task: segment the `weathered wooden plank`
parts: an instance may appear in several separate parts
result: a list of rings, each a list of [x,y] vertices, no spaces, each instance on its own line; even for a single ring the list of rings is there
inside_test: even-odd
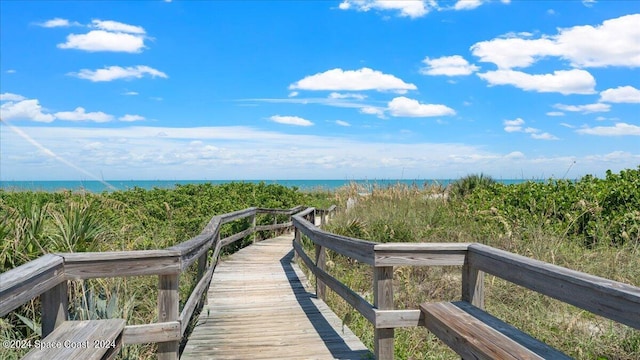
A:
[[[375,266],[438,266],[463,265],[469,243],[385,243],[375,245],[374,249],[375,253]]]
[[[374,326],[377,328],[390,328],[409,327],[424,326],[424,316],[420,310],[383,310],[375,309],[375,321]]]
[[[640,288],[630,285],[599,277],[521,256],[480,244],[469,245],[469,262],[473,267],[543,294],[635,328],[640,330]]]
[[[184,334],[187,328],[192,315],[199,301],[206,291],[209,286],[215,267],[211,266],[203,275],[196,286],[191,293],[188,299],[184,305],[182,312],[180,313],[179,320],[182,325],[181,334]]]
[[[308,256],[298,244],[294,242],[293,245],[296,252],[303,261],[309,270],[318,278],[341,297],[369,321],[373,324],[375,323],[375,316],[374,307],[358,294],[324,271],[316,267]]]
[[[41,294],[42,326],[42,336],[45,337],[52,333],[54,329],[63,323],[68,320],[68,298],[67,289],[68,291],[67,281],[62,281],[57,285]]]
[[[425,326],[450,347],[465,359],[483,359],[487,360],[500,359],[526,360],[555,359],[572,359],[561,352],[534,338],[512,326],[465,302],[461,301],[452,303],[422,303],[420,307],[425,317]]]
[[[112,277],[139,276],[148,275],[174,274],[181,272],[180,255],[179,251],[161,250],[142,250],[138,251],[99,252],[71,253],[58,254],[64,258],[65,275],[66,279],[82,279]]]
[[[258,214],[268,214],[285,215],[289,215],[294,214],[300,211],[306,207],[300,205],[289,209],[279,209],[261,208],[257,208],[256,210]]]
[[[221,246],[226,246],[232,243],[252,234],[253,232],[253,228],[248,228],[236,234],[235,234],[222,239],[220,241]]]
[[[255,216],[257,208],[253,207],[233,212],[220,215],[219,214],[221,221],[222,224],[237,220],[251,216]]]
[[[319,245],[315,245],[315,266],[320,270],[325,271],[326,259],[326,251],[323,247]],[[321,300],[326,301],[326,286],[319,277],[316,281],[316,296]]]
[[[203,255],[206,254],[213,244],[213,242],[216,237],[217,231],[212,234],[202,234],[192,239],[193,240],[197,240],[197,243],[193,243],[191,248],[180,252],[181,267],[181,271],[185,270],[189,267],[198,259]]]
[[[57,285],[65,279],[64,274],[64,261],[62,257],[51,254],[47,254],[35,260],[31,261],[16,268],[0,274],[0,317],[5,315],[19,306]]]
[[[386,267],[374,267],[373,282],[374,305],[377,309],[384,310],[394,310],[393,291],[393,266]],[[378,328],[377,326],[374,330],[374,343],[376,359],[381,360],[394,359],[394,328]]]
[[[361,240],[333,234],[320,229],[299,215],[292,216],[294,226],[299,229],[302,233],[308,237],[316,244],[330,249],[364,263],[374,265],[374,250],[375,242]]]
[[[158,289],[158,322],[161,323],[177,321],[179,316],[178,310],[179,300],[178,285],[179,277],[176,273],[172,275],[163,275],[159,276]],[[157,354],[157,358],[161,360],[178,360],[179,341],[166,341],[158,344]]]
[[[294,224],[291,222],[285,222],[287,223],[282,223],[266,225],[258,225],[255,227],[255,231],[268,231],[291,227]]]
[[[209,298],[198,319],[196,327],[190,336],[181,359],[297,359],[308,357],[315,359],[355,359],[370,358],[370,353],[347,327],[343,327],[342,321],[333,314],[325,303],[314,297],[305,286],[308,282],[296,264],[290,263],[293,257],[291,252],[292,235],[265,240],[244,248],[222,260],[213,274]]]
[[[461,278],[462,280],[462,300],[467,302],[481,309],[484,309],[484,302],[485,298],[484,291],[484,273],[472,265],[469,261],[469,257],[466,257],[462,270]]]
[[[168,322],[150,324],[136,325],[129,325],[124,328],[123,335],[123,344],[132,344],[155,343],[173,341],[180,341],[182,337],[181,328],[181,323],[178,321],[174,321]]]
[[[44,359],[93,360],[111,359],[117,354],[122,344],[122,333],[125,326],[125,320],[121,319],[109,319],[107,320],[73,321],[66,321],[61,325],[52,333],[40,342],[41,347],[32,349],[23,359],[29,360]]]

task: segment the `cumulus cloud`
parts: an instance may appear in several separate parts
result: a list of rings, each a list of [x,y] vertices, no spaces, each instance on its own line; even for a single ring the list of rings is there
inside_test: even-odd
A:
[[[8,92],[6,93],[0,94],[0,101],[21,101],[26,99],[25,97],[17,94],[9,93]]]
[[[70,73],[69,75],[78,77],[79,78],[89,80],[93,82],[100,82],[111,81],[119,79],[124,79],[141,78],[146,75],[150,76],[153,78],[157,77],[164,78],[169,78],[165,73],[148,66],[139,65],[134,67],[128,67],[124,68],[119,66],[114,66],[106,67],[103,69],[94,70],[84,69],[77,73]]]
[[[455,115],[456,111],[444,105],[438,104],[422,104],[416,100],[405,97],[397,97],[388,102],[388,109],[391,115],[395,117],[425,117],[446,116]]]
[[[420,69],[420,72],[425,75],[434,75],[457,76],[468,75],[480,69],[476,66],[468,63],[468,61],[458,54],[453,56],[447,56],[434,59],[427,57],[422,61],[427,66]]]
[[[382,118],[384,117],[384,109],[382,108],[371,106],[364,106],[359,109],[360,112],[364,114],[371,115],[375,115]]]
[[[506,38],[499,38],[474,44],[471,48],[472,53],[484,62],[491,62],[495,64],[501,69],[510,69],[516,67],[526,67],[543,58],[551,56],[567,60],[573,67],[600,67],[615,66],[636,67],[640,66],[640,29],[637,25],[640,21],[640,14],[631,14],[608,20],[597,26],[587,25],[559,29],[556,35],[543,35],[538,39],[532,39],[510,36]]]
[[[490,71],[483,73],[478,73],[477,75],[488,82],[490,86],[499,85],[511,85],[527,91],[546,92],[557,92],[565,95],[572,94],[591,94],[595,92],[594,88],[596,84],[595,78],[588,71],[577,69],[567,70],[554,71],[553,74],[528,74],[520,71],[508,70],[502,70]]]
[[[107,114],[103,112],[91,112],[87,113],[85,109],[81,107],[77,107],[74,111],[58,112],[54,114],[56,118],[61,120],[72,121],[91,121],[100,123],[109,121],[113,120],[113,116]]]
[[[295,116],[285,116],[275,115],[270,117],[271,120],[277,123],[289,125],[302,126],[312,126],[313,122],[303,118]]]
[[[622,123],[617,123],[613,126],[584,127],[575,131],[578,133],[583,134],[601,136],[640,136],[640,126],[625,123],[621,122]]]
[[[121,52],[136,53],[140,52],[144,49],[145,31],[142,27],[109,20],[93,20],[90,26],[94,29],[85,34],[72,34],[68,35],[65,43],[57,44],[58,48],[65,49],[75,49],[92,52],[106,51],[109,52]]]
[[[631,86],[621,86],[619,87],[605,90],[600,93],[600,102],[621,103],[640,103],[640,90],[635,88]]]
[[[400,93],[405,93],[409,90],[414,90],[418,88],[413,84],[407,83],[392,75],[383,73],[369,68],[362,68],[358,70],[345,70],[337,68],[334,69],[308,76],[289,86],[289,90],[319,90],[342,91],[361,91],[366,90],[389,91]]]
[[[554,108],[565,111],[572,112],[580,112],[584,114],[599,112],[606,112],[610,111],[610,105],[601,103],[593,103],[595,104],[578,105],[574,105],[554,104]]]
[[[474,9],[482,5],[483,1],[481,0],[458,0],[454,6],[455,11],[456,10],[469,10]]]
[[[504,131],[509,133],[520,132],[530,134],[530,137],[537,140],[558,140],[557,137],[547,132],[543,132],[539,129],[531,127],[524,127],[525,121],[521,118],[517,118],[513,120],[504,120],[503,123],[504,127]]]
[[[132,122],[145,120],[145,117],[139,115],[135,115],[127,114],[119,118],[120,121],[127,122]]]
[[[417,18],[426,15],[433,7],[437,6],[434,0],[345,0],[339,5],[339,9],[344,10],[355,10],[365,12],[372,10],[385,11],[389,10],[398,12],[399,16],[404,17]]]
[[[15,119],[24,120],[29,120],[39,122],[46,122],[46,123],[54,121],[55,115],[44,113],[42,108],[37,99],[29,99],[27,100],[21,100],[17,102],[10,101],[0,105],[0,118],[7,120]],[[10,94],[13,98],[17,99],[20,95]],[[8,94],[6,93],[2,95]]]

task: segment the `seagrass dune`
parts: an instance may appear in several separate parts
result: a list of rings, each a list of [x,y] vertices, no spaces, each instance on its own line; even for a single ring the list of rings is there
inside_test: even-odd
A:
[[[307,280],[297,265],[293,263],[292,234],[288,234],[264,241],[245,248],[230,256],[219,264],[213,276],[206,303],[182,355],[181,359],[367,359],[371,354],[360,341],[327,306],[305,287]]]

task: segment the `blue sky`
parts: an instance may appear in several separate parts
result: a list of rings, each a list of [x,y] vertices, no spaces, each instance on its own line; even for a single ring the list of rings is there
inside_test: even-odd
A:
[[[577,178],[586,174],[603,175],[605,171],[638,167],[640,160],[640,1],[434,1],[171,1],[0,1],[0,141],[0,180],[185,179],[449,179],[480,172],[502,179]]]

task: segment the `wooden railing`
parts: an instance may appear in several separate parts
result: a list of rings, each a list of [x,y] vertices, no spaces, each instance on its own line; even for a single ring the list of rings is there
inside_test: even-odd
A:
[[[42,306],[42,334],[43,338],[68,319],[67,281],[95,278],[107,278],[137,276],[158,276],[158,322],[153,324],[129,325],[125,327],[122,339],[123,344],[158,343],[158,359],[174,359],[178,357],[179,343],[184,335],[194,311],[206,292],[223,247],[259,231],[268,231],[291,228],[292,222],[277,223],[278,215],[289,216],[304,209],[300,206],[288,210],[276,209],[250,208],[213,217],[200,234],[189,240],[163,250],[153,250],[48,254],[0,275],[0,317],[5,315],[39,295]],[[196,261],[198,262],[198,282],[179,312],[178,277]],[[248,228],[225,238],[219,238],[222,224],[250,217],[251,223]],[[275,218],[272,225],[256,225],[257,214],[271,214]],[[305,216],[313,221],[313,212],[306,212]]]
[[[394,310],[393,266],[438,266],[455,265],[462,266],[462,282],[461,297],[464,302],[480,309],[484,308],[484,273],[488,273],[535,291],[640,330],[640,288],[531,259],[487,246],[473,243],[378,243],[337,235],[321,230],[304,218],[315,211],[313,207],[292,216],[295,232],[294,247],[296,254],[316,277],[316,295],[324,300],[327,286],[346,301],[375,327],[374,346],[376,359],[394,359],[394,328],[425,326],[425,315],[420,309]],[[326,248],[369,265],[373,268],[373,304],[329,274],[325,268]],[[315,260],[311,259],[304,251],[301,241],[302,233],[315,244]]]

